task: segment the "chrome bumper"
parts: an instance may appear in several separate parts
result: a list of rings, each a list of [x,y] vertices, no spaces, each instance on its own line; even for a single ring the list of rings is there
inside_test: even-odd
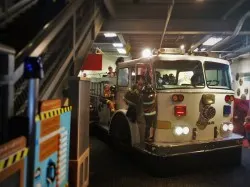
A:
[[[200,153],[200,154],[214,151],[222,151],[228,149],[237,148],[241,148],[242,144],[243,136],[237,135],[238,134],[234,134],[228,138],[219,139],[207,142],[201,142],[196,141],[186,144],[177,144],[173,145],[169,144],[146,143],[134,145],[134,148],[145,153],[147,153],[156,156],[163,157],[167,157],[183,155],[195,154]]]

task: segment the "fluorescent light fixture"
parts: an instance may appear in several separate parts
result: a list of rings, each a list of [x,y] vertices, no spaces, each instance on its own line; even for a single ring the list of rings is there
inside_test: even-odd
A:
[[[193,50],[195,51],[193,52],[198,52],[198,48],[197,48]]]
[[[107,37],[116,37],[118,35],[115,33],[104,33],[104,36]]]
[[[120,48],[124,46],[123,45],[122,43],[113,43],[113,46],[116,47]]]
[[[202,48],[201,51],[205,51],[206,49],[207,48]]]
[[[123,48],[117,48],[117,51],[121,54],[126,54],[127,53],[125,49]]]
[[[142,56],[145,57],[149,57],[153,54],[152,53],[150,49],[144,49],[142,52]]]
[[[224,39],[221,37],[212,37],[210,38],[202,44],[205,46],[212,46],[216,44],[222,40]]]
[[[181,50],[184,50],[185,49],[185,45],[183,43],[180,47]]]

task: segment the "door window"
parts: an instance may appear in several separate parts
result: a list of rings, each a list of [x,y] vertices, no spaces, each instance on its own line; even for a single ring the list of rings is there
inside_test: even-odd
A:
[[[118,82],[118,86],[123,87],[127,87],[129,83],[129,72],[128,68],[121,68],[123,69],[119,69]]]

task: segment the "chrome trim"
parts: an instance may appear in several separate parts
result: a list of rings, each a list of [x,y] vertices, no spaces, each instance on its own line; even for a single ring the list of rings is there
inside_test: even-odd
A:
[[[173,145],[166,145],[168,146],[161,145],[156,145],[148,143],[136,144],[134,144],[134,148],[139,150],[139,151],[147,153],[154,156],[161,157],[170,157],[184,155],[200,153],[204,153],[227,149],[238,148],[242,147],[242,141],[243,137],[239,135],[235,134],[230,138],[224,138],[223,140],[219,140],[199,142],[191,143],[192,142]]]
[[[171,157],[184,155],[189,154],[204,153],[208,152],[212,152],[218,150],[230,149],[231,148],[241,147],[241,145],[234,145],[236,146],[231,146],[220,148],[216,148],[208,150],[204,150],[196,151],[181,153],[174,154],[163,156],[161,157]],[[150,152],[151,154],[155,155],[159,156],[158,155],[151,152]]]

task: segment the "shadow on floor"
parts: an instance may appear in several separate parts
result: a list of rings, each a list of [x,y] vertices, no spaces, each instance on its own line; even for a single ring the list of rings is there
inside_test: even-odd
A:
[[[161,178],[156,178],[149,175],[139,166],[136,163],[132,158],[129,158],[129,155],[124,155],[112,149],[111,147],[99,140],[94,137],[91,137],[91,144],[90,167],[90,187],[211,187],[250,187],[250,149],[244,149],[242,157],[242,166],[237,167],[233,168],[221,168],[205,170],[201,172],[192,172],[176,176]],[[166,168],[166,170],[171,170],[171,168]],[[217,159],[223,159],[222,157]]]

